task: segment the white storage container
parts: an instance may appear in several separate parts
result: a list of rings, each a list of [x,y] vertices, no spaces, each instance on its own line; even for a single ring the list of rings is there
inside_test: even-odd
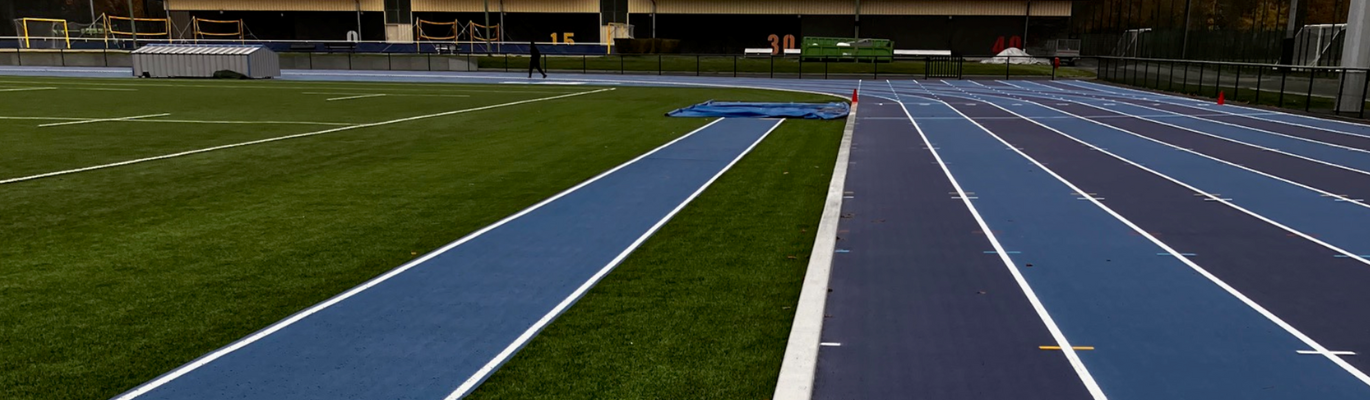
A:
[[[267,78],[280,76],[279,56],[266,46],[258,45],[165,44],[151,44],[134,51],[132,60],[134,75],[141,77],[165,78],[178,77],[213,77],[215,72],[225,70],[233,71],[251,78]]]

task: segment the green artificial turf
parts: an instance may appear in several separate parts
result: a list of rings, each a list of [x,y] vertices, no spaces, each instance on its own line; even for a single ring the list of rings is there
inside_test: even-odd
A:
[[[820,96],[747,90],[626,88],[592,95],[326,134],[9,184],[0,187],[0,399],[106,399],[569,187],[704,124],[706,120],[662,118],[664,111],[710,99],[773,101],[830,101]],[[690,206],[642,249],[655,252],[664,245],[699,246],[743,271],[753,294],[718,293],[711,304],[720,313],[755,319],[767,337],[733,350],[757,354],[714,353],[712,362],[695,357],[650,359],[655,368],[682,370],[729,364],[728,371],[748,370],[747,379],[728,393],[759,393],[771,390],[763,375],[774,374],[792,310],[768,305],[793,301],[803,260],[774,261],[760,251],[802,255],[812,235],[799,225],[816,224],[820,175],[829,173],[840,123],[798,121],[787,124],[721,180],[731,195],[704,194],[700,205],[726,199],[730,206]],[[51,85],[60,98],[0,95],[5,115],[125,116],[173,111],[173,117],[368,122],[551,95],[593,89],[508,86],[360,84],[350,83],[87,80],[3,78],[0,86]],[[37,121],[8,121],[0,133],[4,177],[272,135],[312,131],[314,127],[256,129],[233,125],[128,123],[98,123],[51,131],[52,141],[35,135]],[[314,89],[430,93],[485,90],[473,98],[383,97],[336,104],[296,93]],[[588,341],[557,321],[530,349]],[[659,267],[681,271],[702,266],[678,255],[653,262]],[[638,290],[614,273],[600,286],[609,293]],[[622,337],[659,328],[649,319],[619,326]],[[102,87],[139,89],[109,94],[83,90]],[[585,320],[577,306],[565,314],[569,321]],[[731,237],[738,246],[716,247],[717,237]],[[754,230],[716,231],[720,225]],[[597,291],[585,300],[604,304]],[[90,142],[77,147],[60,138]],[[708,337],[692,347],[712,347]],[[620,361],[606,356],[606,366]]]
[[[790,329],[790,325],[836,155],[843,121],[788,121],[630,257],[469,397],[473,399],[765,399],[773,392]]]

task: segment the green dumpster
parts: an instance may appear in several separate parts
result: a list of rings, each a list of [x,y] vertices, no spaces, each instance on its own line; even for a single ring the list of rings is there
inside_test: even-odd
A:
[[[893,60],[894,42],[887,39],[874,39],[818,37],[803,37],[800,56],[806,61],[865,61],[872,62],[877,61],[888,62]]]

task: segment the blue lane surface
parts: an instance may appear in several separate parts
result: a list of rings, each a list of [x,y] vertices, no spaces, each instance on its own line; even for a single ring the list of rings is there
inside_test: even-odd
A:
[[[774,120],[728,119],[717,123],[503,225],[245,347],[213,361],[138,398],[147,399],[437,399],[445,397],[644,234],[780,123]]]
[[[1055,342],[1000,257],[982,252],[992,246],[952,186],[899,105],[869,96],[859,107],[845,189],[851,197],[843,202],[839,249],[833,261],[822,341],[842,345],[820,348],[813,398],[825,400],[919,398],[951,400],[1012,399],[1070,400],[1090,398],[1082,383],[1061,352],[1044,352],[1036,346]]]
[[[929,119],[923,126],[966,189],[978,193],[977,206],[993,229],[1004,231],[1000,238],[1016,263],[1035,265],[1023,272],[1073,345],[1096,346],[1097,350],[1079,353],[1110,399],[1354,399],[1370,395],[1365,386],[1325,359],[1306,358],[1294,353],[1305,345],[1173,257],[1156,255],[1162,250],[1077,194],[963,119]],[[915,116],[946,117],[946,105],[918,106]],[[989,107],[985,105],[968,106],[963,98],[956,108]]]
[[[1370,309],[1349,309],[1343,305],[1370,302],[1370,292],[1358,289],[1370,280],[1370,267],[1356,260],[1335,257],[1336,252],[1225,205],[1194,196],[1193,191],[1103,153],[1081,145],[1069,137],[1018,118],[998,108],[981,107],[966,114],[983,118],[982,123],[1087,191],[1097,193],[1109,206],[1164,242],[1180,251],[1195,253],[1198,264],[1320,343],[1331,348],[1363,354],[1370,353],[1370,335],[1363,334],[1370,328]],[[1012,109],[1025,116],[1047,117],[1053,115],[1041,107],[1029,105]],[[1346,361],[1364,369],[1370,360],[1347,356]],[[989,99],[1002,106],[1013,101],[1006,99]]]

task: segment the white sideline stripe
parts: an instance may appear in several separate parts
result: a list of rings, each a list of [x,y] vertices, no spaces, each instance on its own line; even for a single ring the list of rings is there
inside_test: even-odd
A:
[[[827,347],[840,347],[842,343],[832,342],[822,342],[821,344],[820,342],[820,346]]]
[[[164,123],[220,124],[289,124],[312,125],[323,125],[346,126],[355,125],[351,123],[317,122],[305,121],[224,121],[202,120],[155,119],[117,119],[111,120],[99,118],[65,117],[9,116],[0,116],[0,120],[41,120],[64,121],[82,121],[105,120],[112,122]]]
[[[382,96],[416,97],[472,97],[469,95],[436,94],[420,94],[398,93],[383,93]],[[365,95],[358,93],[339,93],[317,92],[304,92],[301,94],[314,95]]]
[[[411,121],[445,116],[542,101],[558,99],[615,90],[612,88],[595,90],[498,104],[403,118],[381,122],[352,125],[330,129],[245,142],[218,146],[163,155],[61,171],[52,172],[30,176],[0,180],[0,184],[6,184],[48,177],[126,165],[189,155],[224,149],[251,145],[336,132],[355,129],[379,126]]]
[[[138,91],[138,89],[126,88],[93,88],[71,87],[64,87],[60,89],[67,90],[81,90],[104,91]]]
[[[49,90],[53,90],[58,89],[55,87],[29,87],[25,88],[12,88],[0,89],[0,92],[11,92],[26,91]]]
[[[1188,115],[1137,104],[1124,102],[1133,106],[1155,111],[1166,113],[1169,115],[1188,117],[1192,119],[1224,125],[1246,130],[1263,133],[1316,144],[1362,153],[1370,153],[1370,150],[1363,149],[1296,136],[1232,123],[1200,117],[1214,115]],[[1202,110],[1209,110],[1213,108],[1203,108],[1184,105],[1179,105],[1186,107]],[[1224,113],[1216,116],[1238,115]],[[1139,118],[1148,118],[1141,115],[1135,115]],[[1273,113],[1264,113],[1266,114],[1273,115]]]
[[[226,121],[204,120],[189,120],[167,119],[134,119],[132,120],[117,120],[112,122],[160,123],[176,123],[199,124],[273,124],[296,125],[316,125],[339,126],[352,126],[358,124],[352,123],[318,122],[304,121]]]
[[[1283,329],[1359,379],[1365,384],[1370,385],[1370,377],[1341,359],[1318,343],[1220,279],[1142,229],[1098,201],[1089,200],[1137,232],[1176,257],[1191,268],[1217,285]],[[1350,254],[1341,249],[1238,206],[1211,193],[1204,191],[1115,154],[1035,121],[1027,120],[1033,123],[1143,170],[1170,181],[1195,192],[1203,194],[1209,198],[1319,244],[1357,259],[1363,263],[1370,264],[1367,260]],[[1079,189],[1043,165],[1024,154],[1023,155],[1047,172],[1078,191]],[[1095,122],[1102,126],[1142,137],[1129,131]],[[1002,107],[998,108],[1015,115],[1020,115]],[[1059,112],[1070,114],[1064,111],[1051,108]]]
[[[937,151],[902,101],[901,99],[899,103],[920,136],[955,189],[962,202],[966,206],[999,257],[1027,298],[1037,314],[1047,328],[1092,397],[1097,400],[1107,399],[1106,395],[1081,360],[1071,344],[1044,306],[998,239],[975,207],[967,194],[953,175]],[[930,100],[939,102],[956,112],[961,112],[935,95]],[[1070,185],[1077,194],[1086,192]],[[927,93],[927,87],[915,81]],[[1088,200],[1097,204],[1097,200]],[[1012,150],[1021,154],[1020,150]],[[981,126],[972,120],[976,126]]]
[[[363,95],[356,95],[343,97],[331,98],[326,99],[326,101],[336,101],[345,100],[367,98],[388,96],[385,94],[365,94]]]
[[[767,131],[677,206],[645,232],[599,271],[529,328],[443,400],[457,400],[464,396],[485,380],[486,377],[502,364],[543,328],[577,300],[632,252],[726,172],[783,123],[785,119],[780,119]],[[629,162],[631,163],[663,148],[661,147]]]
[[[123,121],[140,119],[145,118],[152,118],[170,115],[170,113],[162,113],[156,114],[115,118],[92,119],[44,124],[38,125],[38,127],[48,127],[70,125],[83,124],[101,122]]]
[[[815,376],[831,270],[843,201],[845,184],[851,153],[851,147],[859,104],[859,98],[848,115],[825,201],[824,207],[807,267],[776,385],[772,400],[806,400],[811,399]]]
[[[344,81],[294,81],[301,83],[308,84],[317,82],[321,84],[312,86],[277,86],[273,84],[256,85],[252,84],[236,85],[174,84],[140,83],[94,82],[44,81],[37,82],[27,81],[14,81],[0,80],[0,83],[29,84],[64,85],[63,89],[78,89],[70,86],[76,85],[87,86],[121,86],[144,87],[248,89],[279,89],[302,90],[362,90],[377,86],[396,86],[383,90],[398,91],[414,91],[437,92],[447,91],[458,92],[489,93],[548,93],[552,94],[571,93],[566,90],[527,90],[506,85],[499,90],[461,89],[456,87],[489,87],[493,85],[482,83],[463,84],[445,83],[435,83],[442,86],[435,88],[414,88],[414,83],[405,84],[372,82]],[[329,86],[323,85],[327,83],[344,85]],[[95,88],[87,88],[84,90],[100,90]],[[355,84],[358,86],[350,86],[346,84]],[[104,89],[108,90],[121,90],[119,89]]]

